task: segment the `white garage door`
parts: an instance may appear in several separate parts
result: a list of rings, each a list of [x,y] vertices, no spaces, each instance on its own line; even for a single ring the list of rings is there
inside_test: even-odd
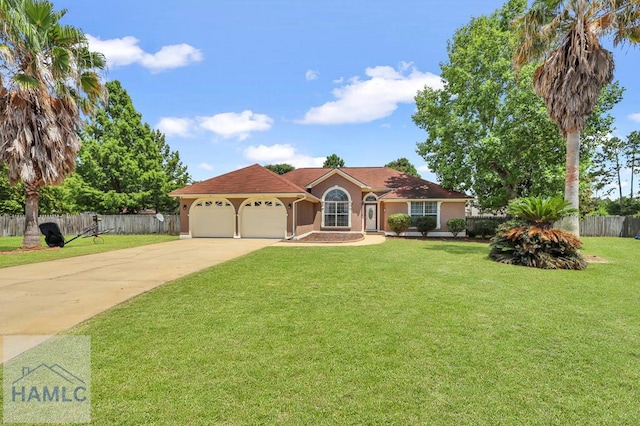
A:
[[[191,235],[193,237],[234,237],[235,231],[235,209],[229,201],[224,199],[199,199],[191,207],[189,219]]]
[[[244,203],[240,215],[241,237],[246,238],[284,238],[286,230],[286,222],[287,214],[286,209],[282,202],[276,199],[269,200],[251,200]]]

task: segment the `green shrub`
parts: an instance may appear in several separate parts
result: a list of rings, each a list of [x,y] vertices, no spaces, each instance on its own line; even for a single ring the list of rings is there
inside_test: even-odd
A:
[[[466,228],[466,221],[465,219],[457,218],[452,218],[454,219],[449,219],[447,222],[447,226],[449,230],[453,235],[455,238],[461,232],[463,232]]]
[[[398,236],[407,230],[412,224],[412,219],[408,214],[404,213],[396,213],[398,214],[393,214],[388,217],[387,222],[389,226]]]
[[[490,237],[495,235],[497,227],[498,227],[501,221],[490,219],[481,219],[474,222],[473,228],[474,234],[481,237]]]
[[[415,219],[415,224],[418,230],[422,235],[426,237],[430,231],[436,229],[437,223],[436,219],[432,216],[422,216]]]

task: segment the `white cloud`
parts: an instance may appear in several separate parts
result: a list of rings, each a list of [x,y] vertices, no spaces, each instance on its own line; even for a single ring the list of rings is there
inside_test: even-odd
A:
[[[241,141],[249,137],[251,132],[264,131],[269,130],[273,124],[273,119],[266,115],[262,114],[257,114],[249,110],[246,110],[240,113],[231,112],[218,114],[207,117],[197,117],[198,124],[202,128],[226,138],[236,138]]]
[[[334,89],[332,93],[336,100],[328,102],[320,106],[311,108],[299,122],[303,124],[333,124],[370,122],[382,118],[390,116],[398,107],[402,103],[413,103],[417,91],[422,89],[426,86],[436,89],[443,88],[443,80],[435,74],[420,72],[410,64],[403,62],[397,70],[389,66],[382,66],[370,67],[365,70],[365,75],[369,78],[362,80],[357,76],[349,79],[346,85]]]
[[[311,70],[307,70],[305,74],[305,79],[308,81],[312,81],[318,79],[319,75],[319,73],[317,70],[313,70],[309,69]]]
[[[171,136],[188,137],[192,135],[194,129],[195,123],[193,120],[186,118],[162,117],[159,122],[155,127],[161,132],[167,136]]]
[[[153,72],[158,72],[169,69],[183,67],[202,60],[203,56],[201,51],[190,45],[186,44],[180,44],[163,46],[159,51],[153,54],[145,52],[139,45],[140,40],[132,36],[127,36],[120,38],[102,40],[87,33],[87,38],[89,42],[91,50],[97,51],[103,53],[106,57],[108,66],[113,68],[135,64],[139,64]]]
[[[290,164],[297,168],[304,167],[321,167],[327,157],[313,157],[301,154],[290,144],[276,144],[271,146],[262,145],[256,146],[250,146],[244,149],[243,154],[244,158],[252,162],[256,162],[264,164],[274,164],[285,163]]]
[[[197,166],[200,170],[201,169],[208,171],[213,171],[214,169],[215,168],[211,165],[207,163],[201,163]]]
[[[633,121],[638,122],[640,122],[640,113],[635,113],[631,114],[627,117],[629,118]]]
[[[339,77],[341,78],[335,79],[334,78],[333,83],[338,84],[342,84],[344,81],[344,77]]]
[[[422,173],[430,173],[431,171],[427,165],[422,165],[417,167],[417,171],[418,171]]]

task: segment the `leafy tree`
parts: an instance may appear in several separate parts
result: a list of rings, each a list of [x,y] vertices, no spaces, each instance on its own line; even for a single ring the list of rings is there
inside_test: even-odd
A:
[[[526,0],[511,0],[502,9],[489,16],[475,18],[467,25],[457,30],[448,45],[448,61],[441,64],[441,75],[446,83],[441,91],[427,87],[416,95],[417,112],[412,117],[415,124],[427,132],[426,141],[417,144],[417,151],[436,175],[443,186],[472,193],[477,197],[480,208],[495,210],[505,207],[510,199],[536,193],[555,193],[561,184],[558,167],[561,162],[560,150],[561,140],[557,131],[544,113],[543,105],[530,88],[526,73],[532,74],[531,67],[523,71],[521,80],[516,80],[511,64],[513,35],[509,30],[510,19],[525,9]]]
[[[90,52],[85,34],[79,29],[60,23],[66,11],[55,11],[51,2],[36,0],[0,1],[0,76],[0,160],[8,166],[8,178],[11,183],[23,182],[25,190],[25,230],[22,246],[28,248],[41,247],[38,217],[40,190],[43,186],[59,184],[74,170],[76,158],[81,142],[78,133],[82,125],[81,112],[89,113],[104,94],[98,73],[106,65],[102,54]]]
[[[411,176],[420,177],[419,173],[413,164],[412,164],[407,158],[403,157],[386,164],[385,166],[399,171],[407,175]]]
[[[151,129],[147,123],[143,123],[141,116],[135,109],[130,97],[118,81],[105,83],[110,95],[107,104],[90,119],[82,135],[84,142],[79,156],[76,179],[70,183],[72,198],[80,209],[114,214],[121,213],[134,213],[147,208],[159,211],[176,211],[178,203],[167,195],[169,191],[188,185],[190,177],[177,152],[171,151],[162,133]]]
[[[622,210],[622,184],[621,173],[624,166],[624,156],[623,158],[624,141],[617,137],[612,137],[610,140],[602,144],[599,149],[594,158],[594,163],[598,165],[595,174],[598,179],[598,188],[601,189],[610,184],[615,182],[618,189],[618,196]],[[604,195],[607,195],[614,189],[612,188]]]
[[[637,198],[631,199],[628,197],[623,197],[618,200],[612,200],[606,199],[601,202],[604,204],[605,215],[622,216],[632,216],[640,213],[640,199]]]
[[[534,66],[523,66],[518,79],[513,71],[514,35],[509,26],[513,18],[525,10],[526,0],[509,0],[503,8],[489,16],[476,17],[467,25],[457,30],[448,46],[449,60],[441,65],[441,74],[446,83],[441,91],[426,87],[416,95],[417,112],[413,115],[414,124],[427,131],[427,139],[417,145],[419,153],[444,186],[472,193],[477,197],[480,209],[499,210],[505,207],[511,199],[524,196],[537,195],[552,196],[561,191],[563,183],[564,142],[554,123],[548,118],[542,100],[536,96],[532,89]],[[605,113],[620,99],[622,89],[613,84],[603,95],[597,114],[590,118],[589,133],[584,136],[592,142],[584,145],[587,150],[609,133],[612,121]],[[589,165],[590,155],[585,154],[583,168]]]
[[[295,167],[289,164],[285,163],[280,163],[282,164],[270,164],[263,166],[266,168],[272,171],[277,174],[282,175],[291,171],[295,170]]]
[[[640,42],[640,30],[637,21],[640,10],[640,2],[636,0],[613,1],[607,0],[535,0],[527,12],[516,19],[514,25],[517,35],[517,46],[514,56],[514,65],[519,68],[526,64],[543,60],[536,69],[534,77],[534,91],[544,99],[549,116],[557,124],[566,142],[565,198],[577,212],[579,205],[579,180],[580,136],[585,126],[587,117],[594,111],[601,90],[613,80],[614,56],[600,44],[600,38],[612,34],[614,45],[627,41]],[[571,232],[579,236],[579,220],[577,214],[572,215],[568,225]]]
[[[629,198],[633,201],[634,193],[634,175],[640,171],[640,131],[632,131],[627,137],[624,149],[624,153],[626,157],[626,165],[630,170],[630,193]]]
[[[8,170],[6,165],[0,163],[0,215],[16,215],[24,213],[24,188],[22,183],[15,185],[11,185],[8,179]]]
[[[332,155],[328,156],[323,164],[324,169],[325,168],[337,168],[344,167],[345,165],[344,160],[335,154],[330,154]]]

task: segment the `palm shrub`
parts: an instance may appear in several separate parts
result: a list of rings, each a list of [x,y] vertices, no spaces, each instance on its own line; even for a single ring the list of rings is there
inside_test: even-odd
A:
[[[393,214],[388,217],[387,222],[390,228],[399,236],[409,228],[412,224],[412,219],[408,214],[404,213],[396,213],[398,214]]]
[[[544,198],[540,197],[528,197],[511,200],[506,212],[516,219],[506,223],[498,229],[496,235],[491,239],[489,258],[502,263],[547,269],[564,269],[581,270],[586,268],[587,264],[584,258],[580,255],[579,250],[582,244],[579,238],[569,232],[558,229],[552,227],[553,222],[575,213],[575,209],[570,208],[570,203],[559,197]]]
[[[436,220],[433,216],[419,216],[415,221],[416,226],[418,231],[420,232],[422,236],[426,237],[430,231],[435,230],[437,225]]]
[[[449,231],[453,234],[454,238],[461,232],[463,232],[466,228],[466,221],[465,219],[457,218],[452,218],[447,221],[447,226]]]

